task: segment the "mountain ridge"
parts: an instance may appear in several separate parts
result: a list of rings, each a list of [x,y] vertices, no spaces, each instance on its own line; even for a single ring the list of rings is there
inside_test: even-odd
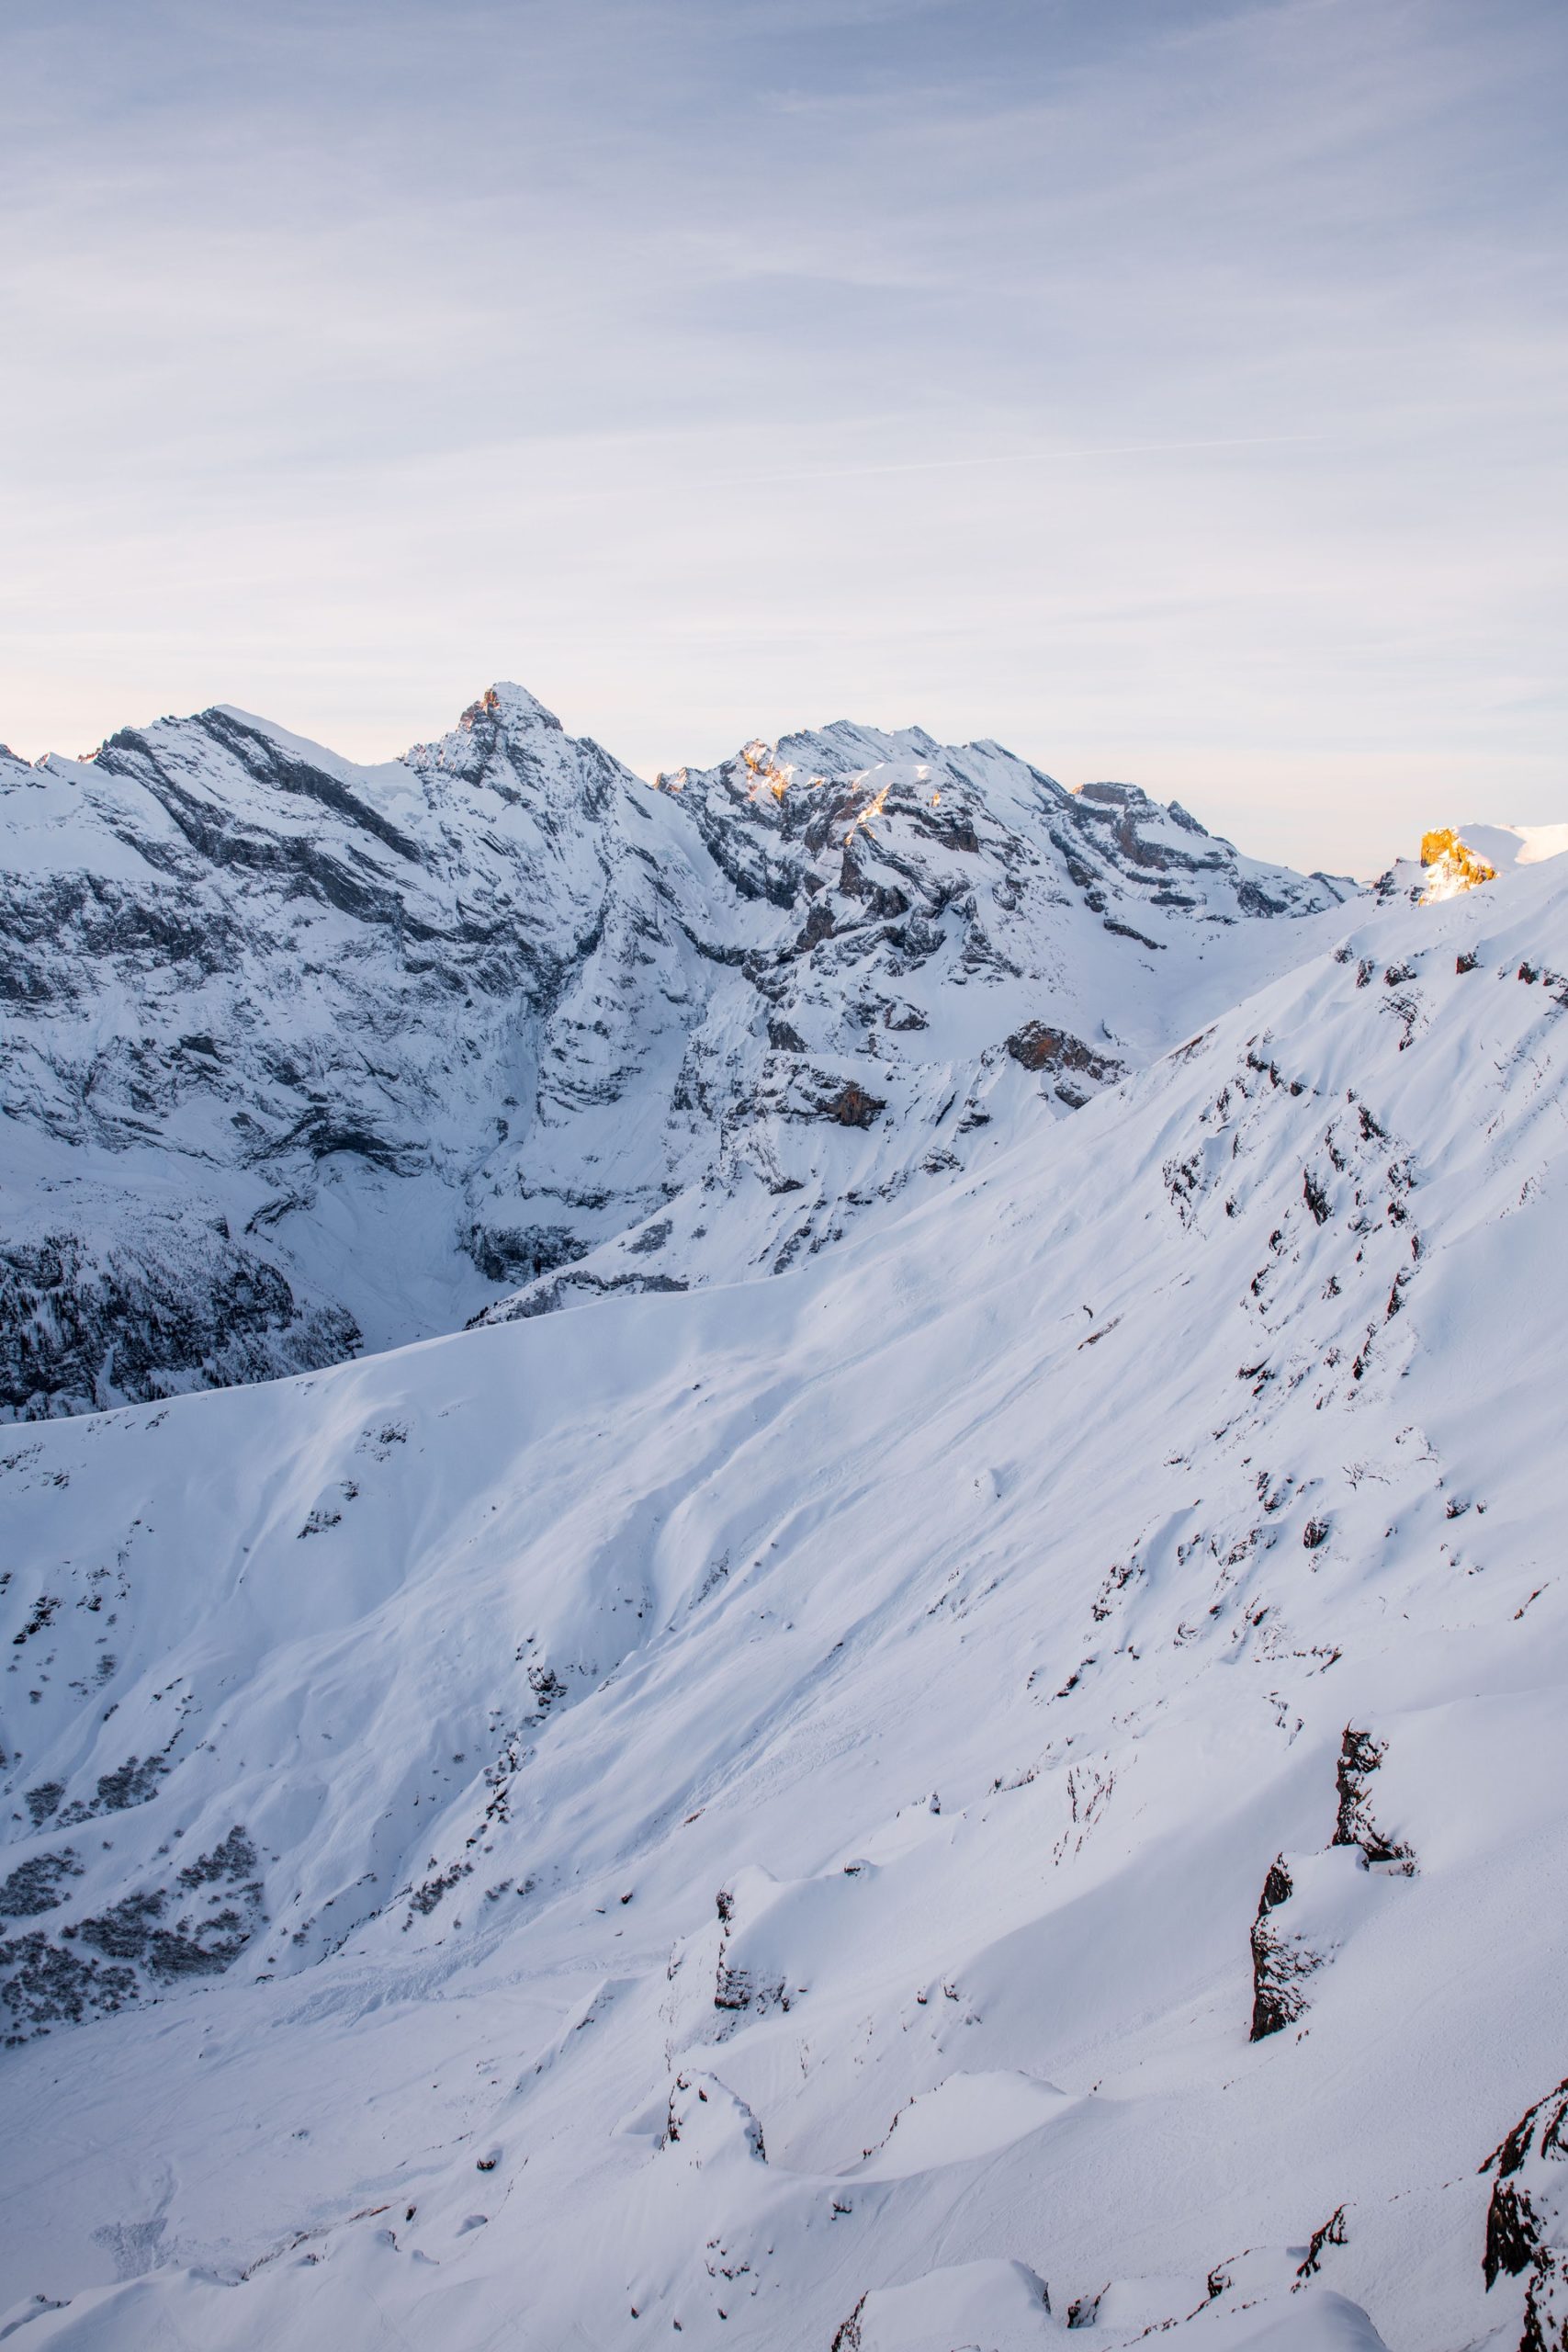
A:
[[[1346,887],[1257,864],[1128,786],[1093,785],[1076,797],[994,744],[942,748],[919,729],[887,734],[841,722],[647,785],[519,687],[496,686],[451,731],[367,768],[229,706],[111,736],[90,763],[0,763],[0,929],[9,1000],[2,1080],[12,1167],[0,1257],[0,1414],[21,1419],[287,1374],[496,1314],[537,1313],[605,1292],[743,1278],[819,1248],[915,1184],[969,1164],[1023,1086],[1040,1116],[1059,1115],[1296,953]]]

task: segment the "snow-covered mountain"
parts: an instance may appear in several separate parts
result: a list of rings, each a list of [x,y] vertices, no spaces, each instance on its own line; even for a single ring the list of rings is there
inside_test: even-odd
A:
[[[10,2020],[1,2327],[34,2347],[646,2346],[925,2352],[1160,2340],[1191,2352],[1448,2352],[1568,2341],[1568,2151],[1562,1985],[1568,1730],[1562,1414],[1568,1033],[1568,866],[1527,865],[1443,904],[1344,907],[1317,951],[1255,988],[1244,964],[1310,924],[1215,922],[1190,956],[1129,943],[1203,922],[1127,844],[1200,854],[1225,914],[1251,877],[1176,820],[1112,799],[1068,801],[997,754],[888,742],[901,775],[866,837],[828,736],[708,776],[636,791],[605,764],[604,824],[647,831],[646,899],[572,859],[574,978],[534,1034],[624,1040],[614,988],[712,986],[647,1053],[756,1090],[775,1068],[874,1089],[927,1139],[953,1132],[896,1023],[847,1029],[852,1001],[910,1003],[976,1072],[984,1148],[778,1275],[515,1319],[275,1383],[11,1430],[0,1456],[7,1529],[4,1999]],[[425,943],[267,872],[312,1007],[315,930],[469,974],[472,1023],[539,983],[541,939],[429,884]],[[525,747],[581,772],[602,755],[484,717],[402,775],[423,890],[447,825],[522,837],[546,797],[482,797]],[[187,780],[277,740],[213,718],[93,771],[24,786],[138,809],[187,743]],[[798,1204],[879,1130],[787,1115],[730,1113],[736,1152],[776,1151]],[[1134,1068],[1066,1118],[1004,1045],[1031,1015]],[[615,1105],[582,1103],[623,1191],[685,1114],[650,1124],[621,1159]],[[759,1046],[748,1012],[753,922],[796,1046]],[[370,895],[399,850],[358,828],[333,866]],[[1027,968],[1002,904],[1004,844],[1044,933]],[[1159,1054],[1160,1025],[1230,975],[1238,1000]],[[415,973],[398,1069],[437,1066]],[[513,1092],[547,1105],[573,1064],[562,1042]],[[1101,972],[1119,976],[1113,1037],[1093,1025]],[[270,786],[244,842],[282,840]],[[942,874],[987,881],[930,912]],[[235,1007],[239,945],[208,985]],[[828,825],[790,808],[800,767]],[[935,836],[964,815],[982,846]]]
[[[671,1290],[788,1267],[880,1206],[977,1165],[1025,1102],[1041,1128],[1312,949],[1348,887],[1258,865],[1126,785],[1067,791],[992,743],[945,750],[922,734],[836,726],[647,785],[515,686],[497,686],[445,739],[367,769],[231,708],[115,735],[89,762],[0,760],[0,1415],[28,1419],[306,1369],[457,1328],[484,1312],[526,1315],[609,1291]]]

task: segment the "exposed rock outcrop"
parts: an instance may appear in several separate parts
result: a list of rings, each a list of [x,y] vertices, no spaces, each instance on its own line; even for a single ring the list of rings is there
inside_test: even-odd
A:
[[[1480,2169],[1495,2177],[1488,2208],[1483,2265],[1486,2288],[1491,2290],[1502,2278],[1528,2278],[1520,2352],[1568,2352],[1568,2082],[1567,2078],[1529,2109]]]

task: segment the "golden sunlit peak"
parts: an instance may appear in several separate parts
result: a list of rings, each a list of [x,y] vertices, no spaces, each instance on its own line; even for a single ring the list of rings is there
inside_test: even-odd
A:
[[[753,778],[747,797],[753,800],[765,784],[776,802],[782,802],[786,788],[792,779],[790,771],[776,764],[772,748],[759,739],[742,747],[740,755]]]
[[[1421,839],[1420,860],[1429,877],[1422,894],[1422,904],[1438,903],[1495,878],[1495,870],[1490,863],[1471,849],[1450,827],[1426,831]]]

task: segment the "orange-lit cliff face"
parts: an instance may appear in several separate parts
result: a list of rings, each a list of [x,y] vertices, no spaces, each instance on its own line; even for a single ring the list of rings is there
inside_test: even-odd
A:
[[[1427,831],[1421,839],[1420,863],[1429,877],[1421,894],[1422,903],[1437,903],[1495,879],[1495,866],[1470,848],[1451,827]]]

